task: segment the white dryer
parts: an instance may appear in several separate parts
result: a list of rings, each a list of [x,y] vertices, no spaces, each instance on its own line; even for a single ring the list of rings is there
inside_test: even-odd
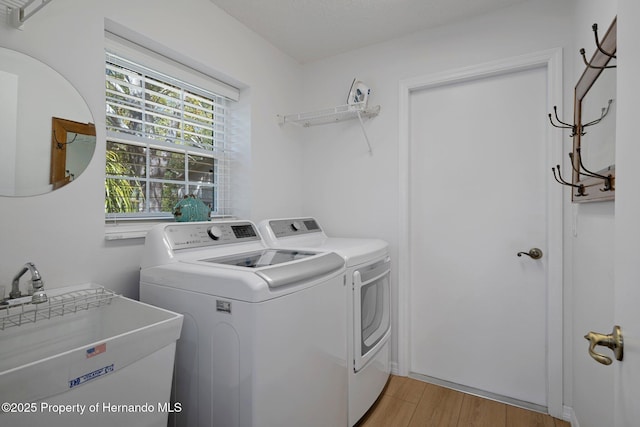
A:
[[[378,398],[388,380],[390,372],[390,261],[387,242],[379,239],[328,237],[314,218],[300,218],[278,219],[265,220],[259,223],[259,229],[263,238],[268,245],[275,248],[294,248],[300,250],[313,250],[332,251],[343,257],[347,268],[347,281],[350,285],[350,290],[347,294],[348,324],[348,363],[349,426],[353,426],[362,417]]]
[[[141,268],[140,297],[142,301],[184,314],[182,335],[177,344],[173,399],[183,409],[170,419],[170,425],[184,427],[224,426],[284,426],[342,426],[347,424],[346,295],[344,259],[332,252],[269,249],[265,246],[254,224],[248,221],[225,221],[219,222],[174,223],[156,226],[147,234]]]

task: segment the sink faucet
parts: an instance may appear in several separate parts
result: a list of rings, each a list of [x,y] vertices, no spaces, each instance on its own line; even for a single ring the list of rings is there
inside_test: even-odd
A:
[[[19,280],[25,272],[30,271],[32,280],[32,284],[34,291],[32,298],[32,303],[36,304],[46,302],[48,298],[44,290],[44,283],[35,265],[31,262],[27,262],[12,280],[12,289],[9,295],[10,298],[20,298],[22,295],[19,289]]]

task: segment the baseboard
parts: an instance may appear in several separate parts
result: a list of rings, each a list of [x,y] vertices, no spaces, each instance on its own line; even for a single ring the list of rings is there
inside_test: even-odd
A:
[[[572,407],[563,406],[563,420],[569,422],[570,422],[571,426],[574,427],[580,427],[576,415]]]
[[[563,406],[563,410],[562,419],[565,421],[570,423],[572,427],[580,427],[580,426],[573,408],[567,406]],[[394,362],[390,362],[390,370],[392,375],[399,375],[398,363]]]
[[[410,373],[409,377],[447,388],[459,391],[464,393],[499,402],[525,409],[545,414],[548,414],[548,407],[524,401],[503,395],[498,394],[452,382],[429,376],[414,373]]]

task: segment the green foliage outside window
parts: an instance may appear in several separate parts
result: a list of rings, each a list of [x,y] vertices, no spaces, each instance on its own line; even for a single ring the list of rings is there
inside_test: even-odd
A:
[[[215,101],[189,92],[176,86],[114,64],[107,63],[106,73],[107,113],[107,130],[123,135],[117,141],[107,140],[105,193],[105,210],[106,214],[156,212],[171,213],[176,202],[185,195],[198,191],[205,202],[214,205],[214,173],[217,160],[213,156],[217,131],[223,136],[224,126],[223,114],[215,114],[216,108],[221,108]],[[211,152],[210,156],[190,153],[190,147]],[[138,139],[135,143],[124,142],[130,134]],[[161,147],[151,145],[154,141],[162,141]],[[149,140],[148,144],[141,145],[140,140]],[[171,144],[176,146],[176,151],[170,149]]]

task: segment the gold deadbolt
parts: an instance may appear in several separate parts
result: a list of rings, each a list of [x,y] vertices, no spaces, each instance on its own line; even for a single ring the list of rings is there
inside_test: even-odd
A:
[[[595,351],[595,346],[604,346],[613,350],[616,360],[621,361],[623,360],[623,348],[624,346],[622,334],[620,326],[615,325],[612,334],[606,335],[594,332],[590,332],[584,336],[590,343],[588,351],[590,356],[595,360],[604,365],[609,365],[613,362],[611,358]]]

